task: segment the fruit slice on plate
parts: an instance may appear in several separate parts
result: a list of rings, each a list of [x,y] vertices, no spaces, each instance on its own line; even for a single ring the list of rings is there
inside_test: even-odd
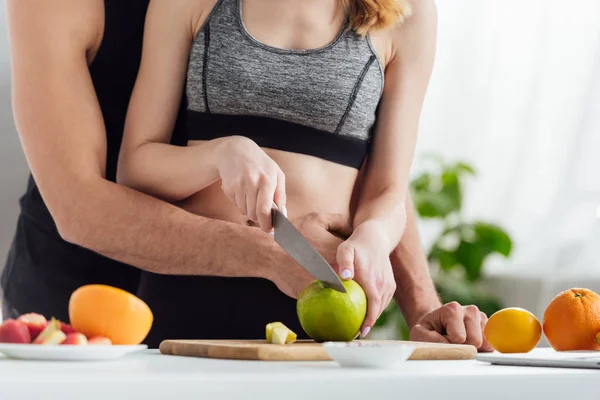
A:
[[[60,323],[60,327],[61,331],[67,335],[71,334],[72,333],[79,333],[70,325],[66,323],[61,321]]]
[[[31,339],[31,341],[35,340],[40,333],[46,328],[48,322],[44,316],[40,314],[36,313],[28,313],[20,316],[17,320],[25,324],[29,330]]]
[[[28,328],[23,322],[13,319],[9,319],[3,323],[0,327],[0,343],[26,344],[31,342],[31,337],[30,332]]]
[[[53,318],[51,320],[40,334],[36,338],[33,342],[33,344],[52,344],[54,343],[49,343],[62,336],[63,340],[67,337],[61,330],[61,322]],[[59,332],[63,335],[54,335],[55,332]]]
[[[96,336],[89,339],[88,342],[89,345],[112,345],[112,341],[108,338],[100,336]]]
[[[60,344],[65,345],[87,345],[88,343],[86,336],[80,333],[74,332],[76,333],[70,333],[66,335],[64,341]],[[64,335],[64,333],[61,329],[61,333],[63,333]]]
[[[59,330],[55,330],[57,331],[53,331],[42,340],[39,344],[44,345],[57,345],[62,344],[65,339],[66,339],[66,335],[61,331]]]
[[[266,325],[266,339],[267,343],[280,344],[285,344],[294,343],[297,338],[297,334],[280,322],[273,322]]]

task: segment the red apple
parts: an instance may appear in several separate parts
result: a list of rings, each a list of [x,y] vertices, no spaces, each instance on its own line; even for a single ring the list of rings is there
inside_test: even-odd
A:
[[[29,314],[24,314],[20,316],[17,320],[25,324],[29,330],[30,336],[31,336],[31,340],[35,340],[37,337],[44,329],[47,325],[48,322],[44,316],[36,313],[27,313]]]
[[[31,336],[28,327],[23,323],[19,321],[13,319],[9,319],[4,322],[0,327],[0,343],[8,343],[27,344],[31,343]]]
[[[96,336],[89,339],[88,342],[89,345],[112,345],[112,341],[108,338],[100,336]]]
[[[44,344],[56,331],[61,332],[63,339],[67,336],[60,330],[61,326],[60,322],[53,317],[48,323],[44,329],[36,338],[33,342],[35,344]]]
[[[72,333],[78,333],[72,326],[66,323],[61,321],[60,323],[60,327],[61,331],[67,335],[68,335]]]
[[[80,333],[76,332],[74,333],[70,333],[66,335],[66,339],[60,344],[64,345],[87,345],[88,342],[86,336]]]

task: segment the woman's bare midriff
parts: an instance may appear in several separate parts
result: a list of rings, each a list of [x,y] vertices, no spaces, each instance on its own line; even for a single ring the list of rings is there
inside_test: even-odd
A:
[[[292,219],[299,218],[314,212],[327,213],[338,213],[349,217],[354,210],[356,199],[356,191],[360,190],[362,176],[356,169],[311,156],[268,149],[263,149],[279,166],[286,176],[286,186],[288,217]],[[253,36],[270,46],[300,48],[317,48],[328,42],[338,33],[342,23],[335,4],[324,2],[319,12],[308,12],[305,7],[294,3],[263,2],[244,0],[244,21]],[[224,194],[219,181],[209,187],[179,203],[180,207],[199,215],[249,225],[248,220]],[[381,62],[386,65],[391,53],[389,33],[384,32],[373,32],[371,40]],[[308,35],[299,35],[293,28],[302,21],[301,25],[310,27]],[[208,15],[208,8],[190,12],[190,15]],[[263,12],[273,8],[277,6],[277,12]],[[189,141],[188,145],[201,143],[197,141]],[[323,21],[316,20],[315,15],[320,15]],[[205,20],[201,19],[199,26]],[[340,20],[332,23],[336,18]]]
[[[356,169],[307,155],[292,153],[269,149],[263,149],[279,166],[285,174],[288,217],[292,219],[299,218],[314,212],[325,213],[337,213],[349,217],[358,173]],[[252,225],[232,202],[222,192],[220,180],[177,205],[197,215],[248,225]],[[189,141],[188,145],[193,145],[200,142]]]

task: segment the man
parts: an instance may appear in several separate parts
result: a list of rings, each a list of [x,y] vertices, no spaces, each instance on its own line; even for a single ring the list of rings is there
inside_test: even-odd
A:
[[[8,0],[8,22],[12,52],[13,100],[16,124],[32,174],[22,202],[17,230],[2,279],[4,316],[13,317],[26,312],[36,312],[66,320],[68,299],[73,290],[87,283],[105,283],[136,293],[141,274],[159,274],[167,276],[198,275],[226,278],[266,278],[284,293],[298,293],[299,277],[305,274],[268,236],[257,229],[191,214],[171,204],[115,184],[116,165],[127,107],[139,64],[147,0],[54,0]],[[397,287],[395,299],[410,326],[412,340],[473,344],[481,350],[491,349],[481,333],[486,317],[474,306],[462,307],[456,303],[441,305],[429,276],[425,257],[420,246],[415,217],[410,198],[407,225],[402,242],[391,256]],[[325,257],[331,259],[339,243],[331,231],[346,228],[336,215],[311,215],[295,223]],[[180,123],[175,126],[174,143],[181,144]]]

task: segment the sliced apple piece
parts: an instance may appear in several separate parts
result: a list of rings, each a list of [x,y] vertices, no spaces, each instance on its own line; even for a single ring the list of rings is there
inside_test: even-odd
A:
[[[45,345],[57,345],[62,344],[67,337],[61,330],[54,330],[40,342],[36,344]]]
[[[89,345],[112,345],[112,341],[109,338],[100,336],[96,336],[89,339],[88,342]]]
[[[275,323],[270,323],[266,325],[266,330],[265,335],[267,343],[271,343],[272,341],[272,335],[273,327]]]
[[[35,340],[37,337],[44,329],[47,325],[48,322],[44,316],[37,313],[28,313],[20,316],[17,320],[25,324],[29,330],[31,339],[31,341]]]
[[[87,345],[88,343],[86,336],[81,333],[75,332],[73,333],[66,334],[65,340],[60,344],[64,345]],[[63,332],[64,333],[65,332],[61,330],[61,332]]]
[[[295,342],[297,338],[297,334],[284,325],[283,323],[279,322],[273,322],[266,325],[266,339],[267,343],[274,343],[275,341],[273,338],[273,331],[277,328],[285,329],[287,331],[287,335],[284,342],[286,344]]]
[[[289,329],[285,327],[274,327],[272,333],[272,339],[271,343],[273,344],[277,344],[284,345],[286,342],[288,335]]]
[[[31,343],[31,338],[29,330],[27,326],[23,323],[17,320],[11,319],[7,319],[0,327],[0,343],[26,344]]]
[[[285,327],[285,325],[283,323],[279,322],[273,322],[266,325],[266,341],[269,343],[273,342],[272,341],[272,332],[275,327]]]
[[[61,322],[53,317],[49,323],[46,326],[43,331],[39,334],[33,342],[35,344],[44,344],[47,339],[56,331],[60,331],[66,338],[66,335],[61,330]]]

